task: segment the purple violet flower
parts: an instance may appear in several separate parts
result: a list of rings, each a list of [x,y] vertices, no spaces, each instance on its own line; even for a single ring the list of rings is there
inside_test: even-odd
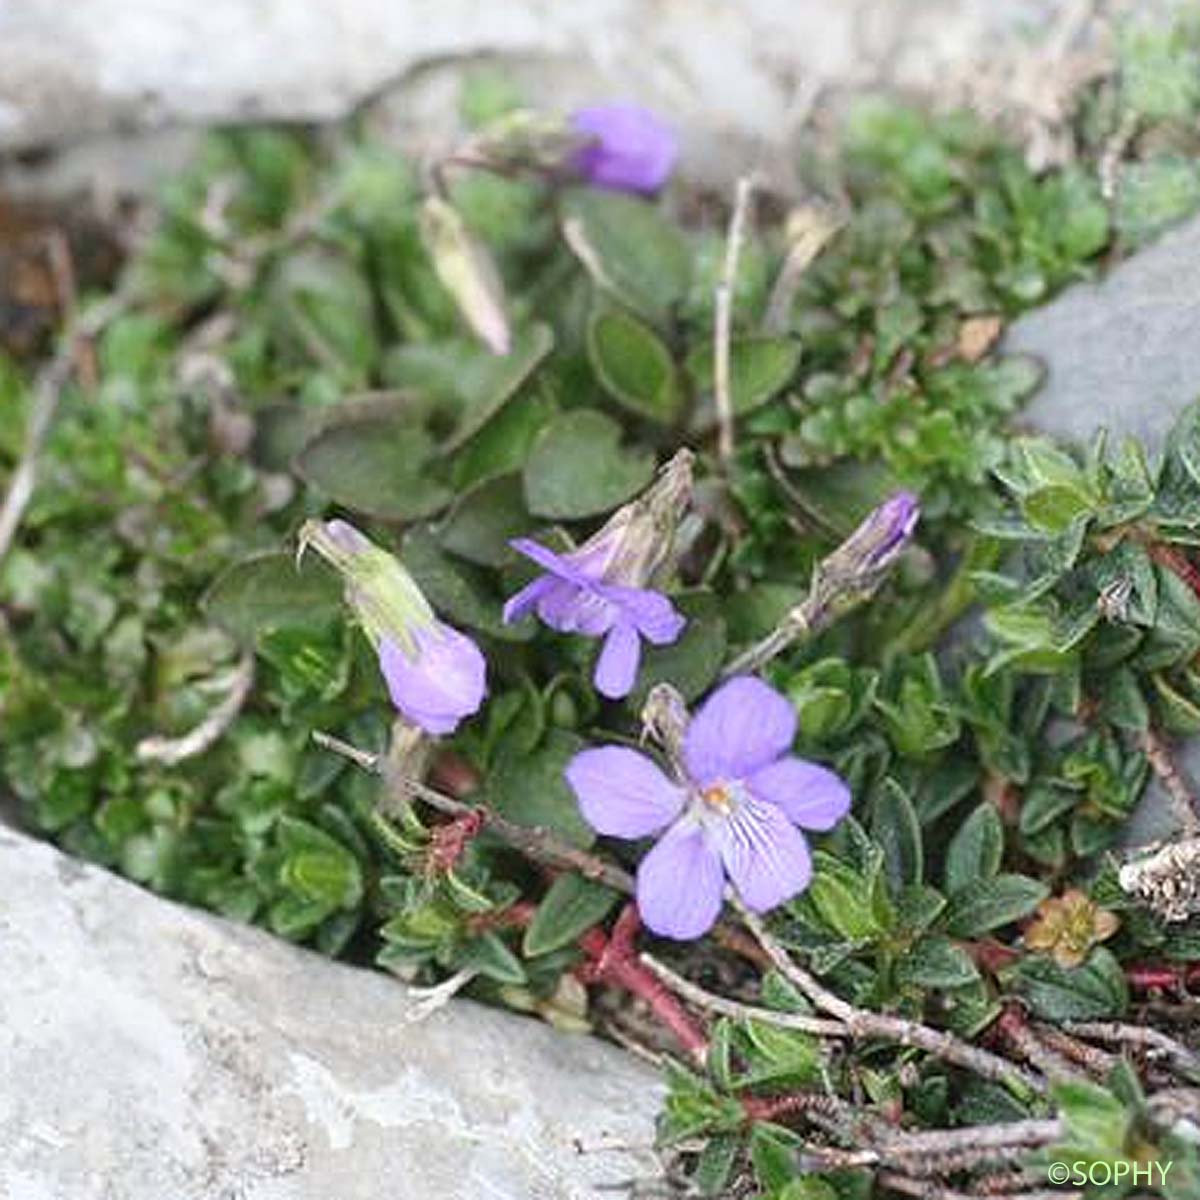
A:
[[[675,136],[651,110],[633,104],[606,104],[579,109],[570,116],[572,128],[590,140],[575,154],[574,166],[581,176],[594,186],[615,190],[646,194],[658,191],[669,178],[678,157],[678,144]]]
[[[483,654],[473,640],[435,617],[431,625],[412,629],[412,653],[390,638],[381,638],[378,648],[379,663],[393,704],[406,719],[433,736],[452,733],[463,719],[477,712],[486,694],[486,664]]]
[[[837,773],[789,754],[796,730],[796,713],[785,697],[757,678],[739,675],[713,693],[686,726],[681,745],[681,782],[672,781],[648,756],[629,748],[612,746],[582,751],[570,761],[564,774],[588,823],[600,834],[629,840],[662,834],[637,871],[636,900],[645,926],[661,936],[682,940],[699,938],[713,926],[719,913],[727,874],[747,908],[765,912],[805,890],[811,878],[811,859],[800,828],[827,831],[848,813],[850,790]]]
[[[486,664],[483,654],[472,639],[438,619],[419,588],[397,558],[378,547],[350,523],[337,519],[326,522],[309,520],[299,534],[301,552],[310,545],[333,566],[344,579],[346,599],[375,648],[391,700],[402,716],[431,735],[451,734],[462,719],[477,712],[486,694]]]
[[[505,623],[516,621],[533,609],[544,623],[557,631],[606,638],[593,677],[598,692],[611,699],[621,699],[632,690],[641,657],[641,637],[657,645],[674,643],[687,622],[665,595],[653,590],[606,582],[603,576],[615,549],[612,544],[587,545],[570,554],[559,555],[529,539],[516,539],[509,544],[547,571],[508,600],[502,613]]]

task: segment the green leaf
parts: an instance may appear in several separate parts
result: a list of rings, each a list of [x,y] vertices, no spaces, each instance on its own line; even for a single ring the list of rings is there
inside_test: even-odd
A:
[[[648,449],[622,449],[620,427],[610,418],[593,409],[576,409],[555,418],[542,430],[534,444],[524,471],[525,497],[532,514],[555,519],[578,519],[606,512],[627,501],[650,482],[654,471],[654,456]]]
[[[321,432],[298,454],[295,465],[302,478],[337,502],[359,512],[387,520],[412,520],[430,516],[445,507],[454,496],[450,489],[425,473],[432,459],[434,447],[430,433],[404,419],[379,417],[336,425]]]
[[[536,632],[531,623],[506,625],[502,619],[502,599],[489,584],[487,573],[468,563],[454,560],[443,551],[433,530],[427,524],[410,528],[403,540],[400,555],[404,565],[434,608],[455,624],[483,631],[502,640],[525,641]]]
[[[561,209],[564,238],[596,284],[651,321],[661,320],[685,297],[690,283],[691,259],[686,242],[678,226],[665,218],[652,204],[631,197],[590,188],[572,188],[563,195]]]
[[[509,354],[502,356],[493,355],[473,345],[474,357],[460,363],[456,375],[458,391],[464,405],[456,428],[440,447],[443,454],[451,454],[485,426],[515,395],[553,348],[554,336],[549,326],[538,323],[515,332]]]
[[[1037,1015],[1049,1021],[1084,1020],[1121,1017],[1128,1004],[1128,989],[1121,966],[1110,952],[1102,947],[1096,947],[1082,967],[1064,968],[1047,956],[1027,954],[1016,966],[1016,988]]]
[[[294,817],[283,816],[278,825],[280,846],[285,857],[280,871],[280,882],[303,898],[326,906],[330,909],[355,907],[362,898],[363,882],[358,860],[344,845],[316,826]]]
[[[592,365],[604,388],[622,405],[636,414],[665,425],[671,424],[680,416],[682,399],[674,363],[666,347],[653,331],[633,316],[618,310],[594,313],[588,328],[588,352]]]
[[[210,618],[244,642],[251,643],[261,632],[282,628],[321,628],[342,610],[342,589],[336,575],[313,555],[306,556],[298,567],[293,555],[269,552],[255,555],[232,564],[211,585],[201,601],[201,607]]]
[[[523,825],[548,829],[580,847],[587,848],[595,841],[595,834],[580,814],[575,796],[565,781],[564,770],[569,762],[587,743],[571,732],[555,729],[549,733],[540,747],[530,755],[504,745],[497,756],[485,789],[485,801],[503,816]]]
[[[730,398],[735,415],[745,415],[763,406],[784,388],[794,377],[801,355],[800,343],[788,338],[760,336],[746,336],[733,339],[730,346]],[[706,340],[689,353],[686,363],[688,371],[701,389],[711,392],[714,387],[714,352],[710,342]]]
[[[522,948],[525,956],[534,957],[551,952],[571,943],[580,935],[604,919],[619,899],[619,895],[610,888],[572,873],[558,876],[539,905],[525,933]]]
[[[895,780],[888,778],[873,800],[870,813],[869,830],[884,852],[884,868],[893,892],[898,895],[906,885],[921,883],[923,869],[923,845],[920,823],[909,796]]]
[[[457,957],[455,965],[460,969],[472,968],[498,983],[519,985],[527,982],[527,975],[520,961],[497,934],[489,932],[471,942]]]
[[[944,878],[946,890],[951,893],[956,892],[976,881],[990,879],[999,872],[1004,850],[1004,835],[1003,826],[994,805],[986,801],[976,808],[957,830],[947,849]]]
[[[521,394],[509,403],[474,436],[456,455],[451,467],[452,480],[462,490],[486,479],[522,470],[538,433],[559,411],[553,396],[538,390],[531,390]]]
[[[689,703],[701,696],[715,680],[724,661],[727,641],[725,621],[716,598],[707,591],[694,591],[672,597],[678,609],[687,619],[687,624],[676,642],[662,647],[644,643],[638,676],[627,703],[634,711],[639,711],[651,688],[658,683],[671,683]]]
[[[365,379],[377,354],[373,299],[363,272],[342,253],[310,244],[282,260],[271,282],[271,304],[268,310],[283,342],[323,366],[334,366],[355,382]]]
[[[828,854],[818,851],[813,854],[814,874],[806,896],[827,926],[849,941],[856,941],[870,939],[883,931],[871,901],[870,890],[862,876]]]
[[[438,537],[443,549],[482,566],[499,567],[512,557],[509,541],[528,533],[533,525],[525,509],[522,481],[519,474],[509,474],[485,481],[462,496],[438,528]]]
[[[1048,895],[1049,890],[1043,883],[1025,876],[1010,874],[1001,874],[992,878],[978,879],[958,889],[950,896],[944,918],[947,931],[956,937],[974,937],[1027,915]]]
[[[938,935],[929,935],[919,940],[899,961],[897,968],[898,977],[904,982],[927,988],[953,988],[972,983],[979,978],[979,973],[969,954],[948,938]]]

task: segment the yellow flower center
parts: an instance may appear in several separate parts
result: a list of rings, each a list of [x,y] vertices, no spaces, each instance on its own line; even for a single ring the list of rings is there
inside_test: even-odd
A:
[[[732,799],[728,789],[722,784],[714,784],[703,789],[700,793],[701,800],[709,807],[724,815],[728,814],[732,807]]]

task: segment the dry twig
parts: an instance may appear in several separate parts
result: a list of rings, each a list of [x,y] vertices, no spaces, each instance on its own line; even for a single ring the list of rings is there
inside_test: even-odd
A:
[[[523,826],[509,820],[492,810],[465,803],[435,789],[414,778],[389,772],[380,756],[365,752],[335,737],[315,730],[312,739],[320,746],[346,758],[361,768],[383,778],[391,791],[400,796],[414,797],[451,816],[480,815],[486,828],[532,859],[553,867],[574,870],[587,877],[629,895],[634,893],[634,879],[628,872],[559,839],[543,828]]]
[[[252,687],[254,678],[254,658],[252,653],[245,652],[233,670],[226,695],[200,724],[182,736],[175,738],[153,736],[140,740],[136,747],[136,757],[142,761],[155,761],[172,766],[202,753],[214,744],[229,728],[246,702]]]
[[[738,181],[734,206],[729,226],[721,276],[715,293],[714,366],[714,395],[718,420],[718,453],[723,467],[728,468],[734,452],[734,419],[730,375],[733,295],[741,250],[744,242],[746,222],[755,183],[752,177],[744,177]]]
[[[1047,1090],[1046,1080],[993,1053],[971,1045],[949,1033],[907,1019],[860,1009],[828,990],[795,962],[767,930],[762,920],[739,904],[743,920],[770,957],[775,967],[798,987],[817,1007],[842,1021],[854,1037],[878,1037],[921,1049],[942,1060],[975,1072],[981,1076],[1026,1091],[1041,1093]]]

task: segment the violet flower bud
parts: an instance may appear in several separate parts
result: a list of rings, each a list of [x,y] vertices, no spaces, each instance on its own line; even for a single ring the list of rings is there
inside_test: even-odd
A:
[[[468,230],[459,213],[445,200],[438,196],[429,196],[422,207],[421,216],[422,236],[439,279],[453,297],[460,312],[472,330],[495,355],[507,355],[511,347],[511,333],[505,309],[504,289],[495,266],[488,252]]]
[[[417,585],[396,557],[376,546],[358,530],[343,520],[324,522],[309,519],[299,533],[299,553],[311,546],[339,572],[344,582],[346,599],[374,646],[393,704],[408,721],[431,734],[451,734],[461,720],[478,710],[486,693],[486,664],[480,649],[470,638],[439,620]]]
[[[919,501],[913,493],[901,490],[871,512],[843,543],[824,561],[822,569],[828,574],[851,578],[861,578],[887,571],[908,544],[919,517]]]
[[[580,109],[571,114],[571,126],[591,140],[575,154],[575,169],[587,182],[601,188],[645,194],[658,191],[671,175],[678,157],[678,143],[674,134],[648,109],[633,104],[605,104]]]

